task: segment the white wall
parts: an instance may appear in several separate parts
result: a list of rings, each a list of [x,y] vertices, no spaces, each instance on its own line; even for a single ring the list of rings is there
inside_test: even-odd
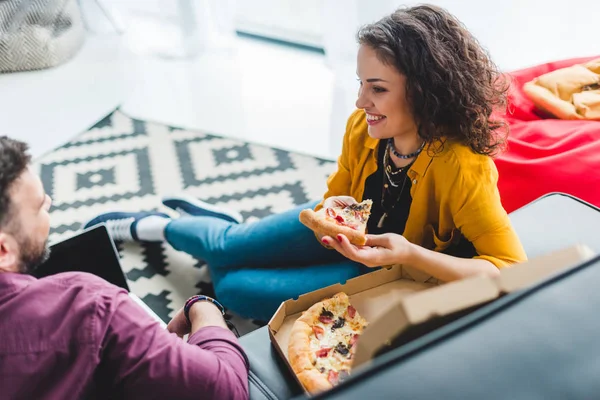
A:
[[[278,0],[238,0],[236,4],[236,28],[245,32],[318,47],[322,46],[323,28],[321,21],[321,6],[324,0],[290,0],[286,1]]]
[[[579,56],[600,54],[600,43],[598,31],[598,17],[600,13],[600,0],[429,0],[423,1],[446,8],[461,20],[490,52],[497,64],[504,70],[520,68],[552,60]],[[350,61],[354,58],[356,30],[363,24],[371,22],[391,12],[401,5],[415,5],[423,2],[419,1],[404,2],[391,0],[227,0],[228,8],[234,9],[236,27],[288,40],[292,40],[323,47],[337,59],[342,51]],[[198,10],[216,4],[219,0],[104,0],[105,3],[126,14],[132,10],[138,13],[162,15],[165,19],[176,19],[178,5],[192,1]]]
[[[376,20],[402,5],[414,5],[426,2],[446,8],[461,20],[490,52],[500,67],[505,70],[515,69],[551,60],[584,55],[600,54],[600,43],[598,39],[597,18],[600,13],[600,0],[505,0],[501,1],[477,0],[437,0],[406,2],[387,0],[237,0],[236,25],[258,33],[271,34],[280,38],[299,41],[317,46],[328,44],[328,37],[339,31],[337,42],[329,51],[339,51],[339,45],[345,47],[354,43],[354,34],[360,25]]]
[[[600,54],[600,44],[597,17],[600,13],[600,0],[506,0],[500,1],[478,0],[433,0],[432,3],[446,8],[461,20],[490,52],[499,67],[504,70],[512,70],[558,59]]]

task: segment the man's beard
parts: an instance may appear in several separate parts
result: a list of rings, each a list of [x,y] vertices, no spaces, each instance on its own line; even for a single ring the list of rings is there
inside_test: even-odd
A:
[[[50,249],[47,240],[40,244],[36,244],[30,239],[19,235],[20,237],[19,244],[21,256],[18,268],[19,268],[19,272],[26,274],[31,274],[43,263],[50,257]]]

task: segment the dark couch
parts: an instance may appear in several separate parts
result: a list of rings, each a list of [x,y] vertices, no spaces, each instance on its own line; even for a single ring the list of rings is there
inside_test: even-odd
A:
[[[600,260],[596,259],[527,290],[507,296],[379,358],[369,368],[328,393],[317,397],[342,399],[389,398],[425,399],[440,398],[472,399],[491,398],[529,399],[540,398],[594,398],[600,391],[600,381],[595,378],[600,372],[600,351],[595,337],[600,337],[600,319],[592,314],[600,305],[600,290],[593,290],[600,282]],[[511,213],[510,217],[530,258],[576,244],[584,244],[600,254],[600,209],[567,195],[557,193],[545,196]],[[241,340],[251,362],[250,385],[251,399],[287,399],[302,395],[302,391],[272,346],[265,327],[244,336]]]

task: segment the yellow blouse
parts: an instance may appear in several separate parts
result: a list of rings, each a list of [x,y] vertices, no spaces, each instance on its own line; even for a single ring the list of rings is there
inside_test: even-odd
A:
[[[501,202],[497,187],[498,173],[491,157],[474,153],[468,146],[447,140],[442,147],[438,144],[426,145],[407,173],[412,182],[410,193],[412,200],[403,236],[410,242],[438,252],[443,251],[460,238],[460,233],[475,246],[479,258],[488,260],[499,268],[526,260],[526,254]],[[338,168],[328,179],[328,189],[323,198],[341,195],[349,195],[361,202],[366,179],[377,170],[377,151],[379,140],[371,138],[368,134],[365,112],[357,109],[349,118],[344,139],[342,153],[338,160]],[[416,280],[424,281],[428,278],[425,273],[411,270],[409,274]],[[314,210],[322,208],[321,202]]]

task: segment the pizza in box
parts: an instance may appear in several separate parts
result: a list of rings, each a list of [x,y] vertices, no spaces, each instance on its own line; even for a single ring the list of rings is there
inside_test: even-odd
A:
[[[367,325],[367,322],[350,303],[349,298],[345,293],[341,292],[332,297],[316,303],[303,313],[295,322],[292,328],[288,348],[288,359],[294,372],[307,391],[311,393],[317,393],[334,387],[348,377],[350,373],[358,339]]]

